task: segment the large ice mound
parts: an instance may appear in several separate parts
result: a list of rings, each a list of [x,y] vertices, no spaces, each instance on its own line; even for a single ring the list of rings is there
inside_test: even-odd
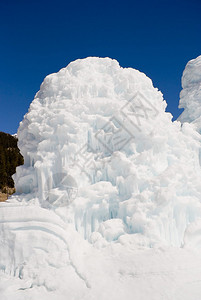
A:
[[[188,226],[201,217],[201,188],[200,183],[201,175],[199,161],[200,135],[188,124],[181,125],[179,121],[172,122],[172,116],[165,112],[166,103],[158,89],[154,88],[152,82],[145,74],[130,68],[121,68],[115,59],[90,57],[82,60],[76,60],[55,74],[46,77],[34,99],[27,114],[21,123],[18,132],[20,150],[24,157],[25,164],[17,168],[17,172],[14,177],[17,193],[24,193],[19,199],[25,201],[39,201],[41,206],[55,209],[60,206],[67,206],[72,209],[71,219],[77,231],[92,243],[99,243],[100,239],[109,242],[127,237],[131,233],[134,241],[150,247],[159,243],[178,246],[183,246]],[[199,72],[195,72],[194,78],[184,74],[183,79],[184,87],[191,81],[193,85],[199,82]],[[199,61],[195,64],[199,66]]]

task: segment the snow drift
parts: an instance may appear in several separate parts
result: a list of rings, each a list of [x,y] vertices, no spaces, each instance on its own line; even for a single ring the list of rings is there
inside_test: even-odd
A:
[[[133,299],[133,295],[140,299],[189,299],[191,289],[182,287],[182,292],[175,297],[176,287],[170,292],[167,285],[172,282],[170,274],[173,264],[179,268],[184,262],[186,269],[178,274],[174,273],[174,280],[178,283],[181,276],[185,277],[189,269],[187,261],[179,261],[177,257],[188,257],[191,264],[195,264],[194,257],[199,261],[200,256],[195,253],[188,255],[180,249],[201,248],[200,232],[201,228],[201,176],[199,160],[200,144],[200,135],[193,124],[173,122],[171,114],[165,112],[166,104],[161,93],[153,86],[152,82],[145,74],[130,68],[121,68],[116,60],[90,57],[70,63],[67,67],[46,77],[18,129],[19,147],[26,163],[18,168],[14,177],[17,194],[10,198],[9,203],[1,204],[0,213],[2,240],[0,246],[0,267],[5,276],[14,276],[14,286],[18,287],[19,300],[26,299],[27,295],[33,299],[41,293],[45,296],[62,299],[68,294],[70,299],[95,299],[102,293],[101,299]],[[185,109],[180,119],[184,121],[192,121],[199,118],[200,81],[200,58],[188,64],[183,76],[183,87],[180,104]],[[159,253],[170,246],[179,247],[175,252],[168,252],[171,258],[170,266]],[[168,275],[168,281],[162,277],[155,281],[153,274],[163,274],[165,268]],[[153,284],[160,285],[164,290],[163,294],[153,290]],[[201,290],[199,284],[194,287],[194,300]],[[198,269],[188,280],[201,275]],[[146,257],[154,261],[147,266]],[[146,288],[141,290],[137,281]],[[149,275],[144,284],[145,273]],[[3,295],[10,294],[6,289]],[[176,260],[173,253],[178,253]],[[134,253],[140,262],[133,257]]]

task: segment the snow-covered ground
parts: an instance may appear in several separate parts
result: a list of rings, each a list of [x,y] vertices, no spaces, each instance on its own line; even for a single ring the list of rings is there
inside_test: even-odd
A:
[[[132,235],[123,236],[120,240],[103,247],[95,247],[86,241],[76,232],[71,224],[67,224],[52,211],[32,206],[25,207],[19,204],[13,205],[8,204],[3,213],[7,218],[2,226],[2,235],[6,240],[1,249],[1,269],[0,292],[2,300],[7,299],[25,300],[30,299],[57,299],[61,300],[72,299],[99,299],[103,300],[116,299],[120,300],[125,299],[158,299],[199,300],[201,289],[201,259],[200,250],[169,247],[150,248],[138,247],[134,244]]]
[[[125,69],[120,67],[117,61],[106,58],[89,58],[73,62],[57,73],[46,77],[34,99],[18,130],[19,147],[26,163],[18,168],[14,176],[17,192],[8,202],[0,205],[0,292],[1,300],[46,299],[73,299],[78,300],[87,299],[142,299],[201,300],[201,188],[200,151],[199,105],[201,85],[201,57],[188,63],[183,76],[180,106],[186,108],[178,121],[172,122],[172,115],[165,112],[166,104],[161,93],[152,84],[151,80],[144,74],[130,68]]]

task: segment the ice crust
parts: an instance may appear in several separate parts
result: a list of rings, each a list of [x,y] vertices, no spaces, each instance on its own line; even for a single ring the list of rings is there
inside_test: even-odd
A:
[[[201,56],[188,63],[183,75],[180,105],[184,110],[179,121],[172,122],[172,114],[165,112],[166,103],[161,92],[154,88],[152,82],[145,74],[130,68],[121,68],[116,60],[91,57],[73,62],[55,74],[46,77],[34,99],[18,130],[19,147],[26,163],[18,168],[14,177],[17,193],[6,203],[0,206],[0,230],[2,238],[0,244],[0,268],[4,283],[7,277],[13,282],[12,288],[2,288],[3,300],[15,295],[15,299],[35,299],[42,294],[44,299],[74,299],[133,299],[135,294],[136,299],[193,299],[198,299],[201,291],[200,285],[192,284],[193,279],[201,278],[199,265],[201,259],[196,249],[201,247],[201,175],[199,159],[200,148],[199,113],[201,97]],[[187,288],[182,287],[178,295],[177,290],[181,277],[186,279]],[[172,281],[171,272],[174,272],[175,287],[167,288]],[[192,264],[196,272],[188,274]],[[158,292],[152,287],[159,284]],[[173,252],[169,247],[176,247]],[[188,253],[189,249],[196,251]]]

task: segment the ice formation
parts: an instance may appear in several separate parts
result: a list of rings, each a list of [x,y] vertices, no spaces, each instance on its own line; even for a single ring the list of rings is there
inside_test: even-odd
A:
[[[193,124],[201,114],[199,105],[201,77],[201,57],[189,62],[183,74],[180,107],[186,108],[178,121],[172,122],[172,115],[165,112],[166,104],[161,93],[153,86],[152,82],[145,74],[130,68],[121,68],[115,59],[90,57],[71,63],[57,73],[46,77],[18,129],[19,147],[26,163],[18,168],[14,177],[17,193],[0,207],[1,233],[2,239],[0,243],[0,270],[4,273],[3,280],[14,278],[13,286],[3,292],[4,299],[13,299],[6,295],[15,295],[15,299],[33,299],[42,293],[44,299],[66,299],[66,295],[71,299],[133,299],[135,294],[136,299],[190,299],[192,288],[188,283],[201,276],[198,266],[201,258],[197,252],[187,253],[189,248],[201,248],[201,175],[199,159],[200,147],[200,135]],[[175,297],[180,277],[185,278],[188,287],[181,286],[182,292]],[[173,265],[178,270],[174,274],[175,285],[171,290],[167,287],[172,281],[171,275]],[[201,286],[195,283],[193,292],[194,300],[201,293]],[[190,266],[195,266],[196,272],[187,277]],[[154,274],[162,274],[166,272],[167,276],[156,279]],[[160,286],[158,292],[152,288],[156,284]],[[177,247],[174,251],[165,249],[172,246]],[[185,271],[180,269],[184,263]]]
[[[180,101],[179,106],[180,108],[184,108],[184,111],[178,119],[182,122],[191,122],[196,125],[198,131],[201,133],[201,107],[200,103],[201,95],[201,56],[200,56],[195,59],[189,61],[183,73],[182,80],[182,88],[183,88],[180,95]]]
[[[120,67],[117,61],[106,58],[88,58],[73,62],[56,74],[49,75],[45,79],[18,131],[19,141],[19,146],[25,160],[24,166],[19,167],[15,176],[16,188],[18,193],[28,194],[27,199],[37,198],[43,207],[55,207],[68,205],[71,200],[69,194],[77,195],[73,204],[75,228],[84,235],[86,239],[91,239],[91,234],[100,231],[105,239],[102,223],[108,220],[116,226],[117,219],[122,223],[121,234],[134,234],[146,236],[150,245],[160,242],[172,245],[181,246],[184,240],[184,234],[188,225],[201,215],[200,195],[201,197],[200,180],[201,176],[198,158],[200,136],[194,132],[190,125],[171,121],[171,115],[165,112],[166,103],[158,90],[153,87],[151,80],[142,73],[133,69],[124,69]],[[70,177],[74,182],[73,186],[67,182]],[[185,82],[190,82],[184,72]],[[116,234],[115,240],[120,236]]]

